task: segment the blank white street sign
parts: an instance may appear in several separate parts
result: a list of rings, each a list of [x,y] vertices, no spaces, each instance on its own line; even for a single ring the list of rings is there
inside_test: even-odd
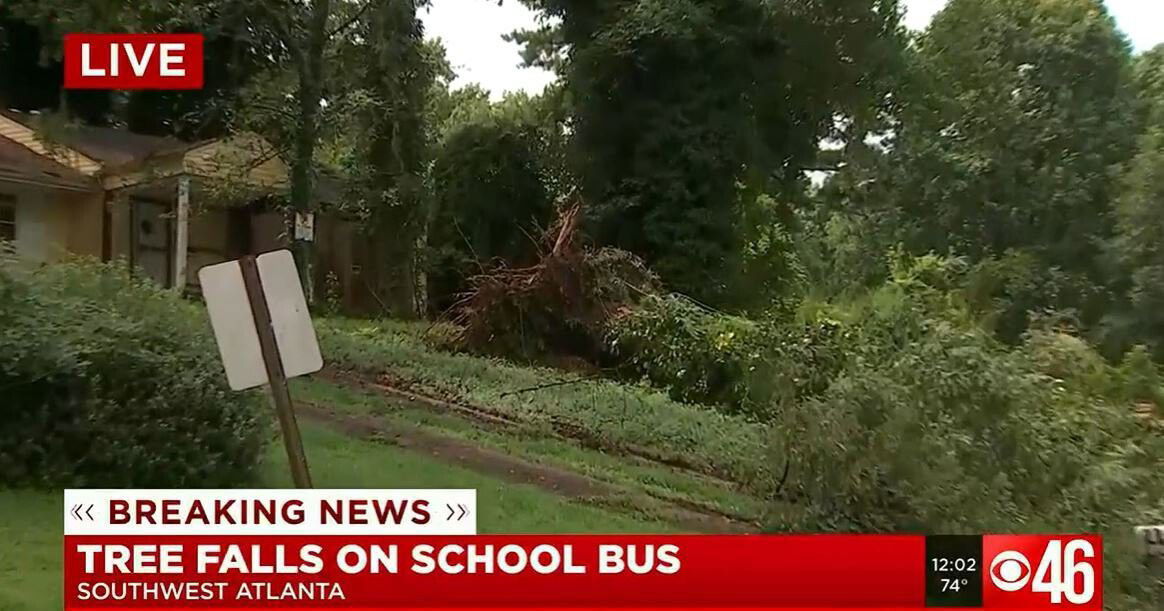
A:
[[[257,333],[239,262],[232,261],[205,267],[199,270],[200,283],[230,387],[234,390],[242,390],[266,384],[268,380]],[[286,377],[290,378],[319,371],[324,365],[292,254],[287,249],[258,255],[256,262]]]

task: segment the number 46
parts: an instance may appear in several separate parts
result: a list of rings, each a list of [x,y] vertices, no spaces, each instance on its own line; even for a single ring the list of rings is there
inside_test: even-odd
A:
[[[1084,540],[1071,540],[1064,546],[1062,541],[1054,540],[1049,542],[1035,574],[1031,588],[1034,592],[1049,593],[1051,604],[1061,604],[1064,596],[1070,604],[1086,604],[1093,598],[1095,586],[1095,572],[1090,562],[1077,562],[1077,557],[1092,558],[1096,555],[1092,544]],[[1081,577],[1081,589],[1076,591],[1077,577]]]

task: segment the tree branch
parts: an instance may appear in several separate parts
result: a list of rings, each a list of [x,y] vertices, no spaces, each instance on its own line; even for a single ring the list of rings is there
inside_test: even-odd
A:
[[[287,119],[293,120],[297,120],[298,116],[291,110],[287,108],[252,100],[247,102],[248,105],[259,110],[264,110],[276,113]]]
[[[347,20],[335,28],[330,32],[326,34],[326,38],[330,39],[341,33],[358,21],[369,8],[373,5],[376,0],[366,0],[364,4]]]

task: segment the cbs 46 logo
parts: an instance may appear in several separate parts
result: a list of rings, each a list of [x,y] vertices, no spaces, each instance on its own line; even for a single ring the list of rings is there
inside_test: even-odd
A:
[[[1018,605],[1102,607],[1102,561],[1100,557],[1102,542],[1099,537],[987,536],[984,540],[984,556],[989,559],[989,573],[985,578],[985,603],[1009,606]]]

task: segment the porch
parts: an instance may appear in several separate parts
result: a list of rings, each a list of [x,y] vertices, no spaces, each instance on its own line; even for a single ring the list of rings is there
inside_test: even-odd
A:
[[[252,254],[256,254],[289,247],[294,223],[282,210],[283,189],[252,184],[242,191],[235,186],[224,190],[222,179],[183,172],[115,187],[106,192],[111,259],[123,259],[134,273],[144,275],[164,287],[179,288],[187,295],[201,295],[197,272],[202,267]],[[354,263],[355,250],[360,241],[357,225],[334,214],[324,212],[313,215],[311,238],[315,252],[313,276],[317,297],[332,300],[345,309],[358,309],[361,266]],[[328,209],[340,195],[337,184],[326,184],[317,189],[316,209]]]

